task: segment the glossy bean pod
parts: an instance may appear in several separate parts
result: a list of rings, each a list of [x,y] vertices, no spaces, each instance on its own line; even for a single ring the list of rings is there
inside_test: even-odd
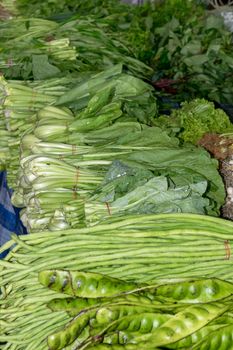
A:
[[[126,332],[128,333],[133,332],[137,332],[137,337],[142,336],[143,340],[154,330],[174,316],[170,315],[157,313],[142,313],[140,314],[133,314],[126,316],[120,318],[110,323],[105,327],[101,327],[96,330],[100,332],[95,331],[91,333],[93,340],[97,335],[97,338],[103,337],[114,333],[115,332]]]
[[[221,328],[215,331],[211,334],[207,336],[202,340],[196,344],[190,349],[193,350],[233,350],[233,326],[232,324]]]
[[[114,298],[82,298],[78,297],[58,298],[53,299],[46,305],[53,311],[66,311],[69,315],[73,317],[77,315],[80,311],[86,311],[100,306],[116,304],[121,305],[128,305],[142,307],[146,308],[150,308],[154,310],[158,310],[162,304],[156,301],[152,301],[148,298],[137,295],[131,294],[125,294]]]
[[[212,302],[227,298],[233,294],[233,284],[229,282],[223,281],[216,278],[206,279],[167,284],[157,287],[154,292],[156,296],[162,297],[179,302],[192,303],[203,303]]]
[[[108,305],[110,306],[100,307],[95,314],[95,318],[91,324],[93,328],[102,328],[117,320],[117,323],[113,327],[117,327],[118,331],[119,330],[125,329],[123,325],[127,324],[127,328],[129,331],[133,331],[133,327],[138,331],[142,331],[142,333],[145,326],[151,331],[155,325],[163,323],[162,321],[172,317],[172,315],[163,314],[157,313],[152,313],[150,308],[145,308],[144,306],[126,305]]]
[[[39,282],[43,285],[55,291],[74,296],[86,298],[112,297],[121,293],[127,292],[137,288],[137,285],[133,283],[128,283],[121,280],[104,275],[95,273],[77,271],[55,270],[47,270],[39,272]]]
[[[56,298],[51,300],[47,305],[52,311],[62,311],[73,312],[77,315],[80,312],[101,304],[101,300],[97,298],[88,298],[70,297],[68,298]]]
[[[188,307],[183,311],[179,312],[172,318],[167,321],[159,328],[152,332],[151,337],[146,339],[153,344],[158,347],[163,346],[174,343],[185,337],[186,337],[200,329],[216,318],[222,314],[226,311],[228,307],[221,303],[217,302],[213,303],[193,305]]]
[[[47,341],[49,350],[58,350],[62,349],[71,344],[78,338],[89,324],[89,321],[92,315],[91,313],[85,313],[81,314],[76,317],[63,328],[59,331],[48,336]]]
[[[84,341],[88,338],[89,334],[89,327],[87,327],[89,326],[85,327],[83,331],[73,343],[69,345],[62,349],[63,350],[75,350],[79,349],[79,348]]]
[[[48,344],[50,350],[57,350],[61,349],[66,346],[72,344],[80,335],[86,327],[90,325],[92,329],[91,336],[98,334],[99,328],[93,330],[93,326],[103,328],[103,326],[114,320],[118,319],[120,315],[125,315],[132,314],[132,322],[136,323],[134,318],[136,314],[143,312],[145,310],[143,307],[139,307],[124,305],[114,305],[114,304],[107,307],[102,307],[96,306],[91,309],[86,311],[82,311],[69,323],[64,328],[48,337]],[[152,328],[152,321],[156,323],[148,318],[147,323],[151,322],[151,326]],[[143,325],[145,328],[145,320]],[[140,320],[136,321],[139,323]],[[160,317],[160,314],[157,316]],[[159,320],[156,321],[159,322]]]
[[[213,332],[225,326],[226,325],[220,324],[216,325],[208,325],[202,328],[188,336],[184,338],[179,341],[169,345],[167,345],[168,350],[169,349],[183,349],[187,348],[189,349],[200,341],[205,337],[209,335]]]
[[[152,331],[159,327],[169,319],[174,316],[165,314],[146,313],[142,313],[131,317],[125,317],[119,320],[116,331],[112,333],[106,334],[103,341],[104,343],[113,344],[125,344],[132,343],[136,344],[141,342],[143,340],[144,342],[146,338],[145,335],[149,335],[147,336],[150,337]],[[123,330],[121,329],[128,323],[128,327]]]

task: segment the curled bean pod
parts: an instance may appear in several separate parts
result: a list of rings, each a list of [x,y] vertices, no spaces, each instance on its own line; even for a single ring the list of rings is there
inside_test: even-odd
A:
[[[69,345],[62,349],[63,350],[75,350],[79,349],[82,343],[88,338],[89,334],[89,327],[87,327],[89,326],[85,327],[83,331],[73,343]]]
[[[88,298],[111,297],[117,295],[121,293],[127,292],[137,288],[137,285],[133,283],[128,283],[121,280],[100,274],[87,272],[76,271],[54,270],[47,270],[39,272],[39,282],[43,285],[55,291],[60,292],[73,296]]]
[[[88,313],[83,313],[85,314],[81,314],[76,317],[62,329],[59,331],[48,336],[47,342],[48,344],[49,350],[59,350],[71,344],[81,335],[85,328],[89,325],[89,321],[92,315],[94,314]]]
[[[193,303],[203,303],[212,302],[226,298],[233,294],[233,284],[231,283],[214,278],[212,279],[207,279],[175,283],[159,286],[155,290],[156,296],[167,298],[172,300],[180,302]]]
[[[225,312],[229,308],[222,303],[216,302],[214,303],[202,304],[196,305],[192,305],[188,307],[183,311],[179,312],[172,318],[165,322],[162,326],[155,330],[147,340],[153,344],[158,347],[163,346],[174,343],[185,337],[186,337],[200,329],[206,325],[211,321],[219,316]]]
[[[233,326],[232,324],[221,328],[213,332],[209,335],[208,335],[203,339],[192,347],[191,349],[194,350],[233,350]]]

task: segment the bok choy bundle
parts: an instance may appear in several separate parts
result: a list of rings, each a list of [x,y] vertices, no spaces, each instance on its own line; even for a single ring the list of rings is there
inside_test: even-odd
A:
[[[5,159],[8,171],[8,180],[11,187],[15,188],[15,177],[19,166],[20,138],[25,132],[33,128],[36,118],[35,113],[43,107],[45,106],[54,104],[58,97],[83,78],[81,74],[79,78],[71,77],[42,80],[35,82],[25,81],[25,82],[16,80],[12,81],[7,80],[3,77],[0,77],[0,97],[1,105],[0,114],[1,146],[1,151],[5,156],[1,155],[0,159]]]

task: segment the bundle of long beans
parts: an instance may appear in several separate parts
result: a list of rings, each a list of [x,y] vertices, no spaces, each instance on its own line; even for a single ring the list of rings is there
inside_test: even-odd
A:
[[[66,324],[71,318],[63,311],[54,312],[52,317],[45,304],[55,298],[64,298],[64,294],[56,293],[41,286],[38,281],[38,272],[48,269],[61,269],[87,271],[100,273],[132,282],[160,284],[164,282],[205,277],[218,277],[233,282],[231,250],[233,223],[225,220],[202,215],[180,214],[162,214],[160,215],[132,216],[122,219],[111,217],[105,224],[87,228],[54,232],[37,233],[20,237],[14,236],[1,250],[13,247],[6,259],[0,261],[0,270],[2,293],[0,297],[1,313],[1,330],[0,341],[5,341],[9,343],[1,348],[5,350],[47,350],[46,340],[47,336]]]

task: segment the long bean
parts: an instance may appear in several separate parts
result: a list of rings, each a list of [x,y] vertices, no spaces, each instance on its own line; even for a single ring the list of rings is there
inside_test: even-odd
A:
[[[118,220],[109,218],[108,223],[89,228],[85,228],[55,232],[36,233],[26,236],[17,237],[13,236],[11,242],[7,243],[7,248],[16,244],[5,260],[0,261],[0,271],[1,287],[6,291],[0,298],[0,304],[3,311],[0,316],[0,320],[3,330],[0,340],[9,340],[16,350],[30,350],[30,336],[33,344],[42,350],[46,349],[45,336],[57,329],[56,323],[64,326],[64,312],[51,319],[45,303],[57,297],[61,297],[61,294],[47,290],[37,282],[37,272],[47,269],[60,269],[79,270],[103,273],[119,278],[124,278],[129,281],[147,282],[152,281],[156,283],[170,279],[175,280],[206,276],[227,277],[228,281],[233,281],[232,262],[230,251],[233,242],[232,237],[233,224],[220,219],[211,218],[195,215],[189,218],[189,214],[172,215],[164,214],[132,217]]]

